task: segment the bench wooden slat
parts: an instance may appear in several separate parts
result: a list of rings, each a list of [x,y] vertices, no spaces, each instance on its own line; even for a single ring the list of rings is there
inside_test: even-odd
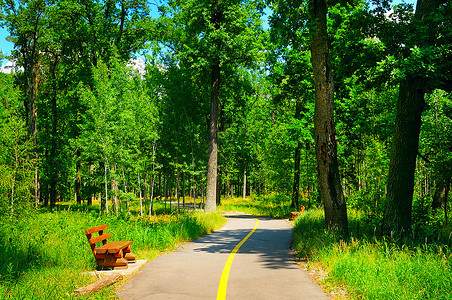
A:
[[[85,230],[86,234],[86,235],[90,234],[103,230],[107,229],[107,225],[105,224],[98,226],[88,229]]]
[[[111,237],[111,234],[109,233],[108,233],[95,237],[90,238],[89,241],[90,244],[94,244],[101,241],[105,240]]]
[[[102,246],[95,249],[96,253],[96,254],[109,253],[117,253],[122,250],[129,247],[132,243],[132,241],[112,241],[114,242],[110,242]]]

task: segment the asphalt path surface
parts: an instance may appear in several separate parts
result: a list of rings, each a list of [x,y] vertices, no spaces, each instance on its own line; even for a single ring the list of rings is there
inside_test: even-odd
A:
[[[228,299],[331,299],[328,295],[323,292],[295,262],[293,254],[289,249],[292,235],[292,226],[285,220],[278,220],[239,214],[227,214],[228,222],[220,230],[192,242],[183,245],[174,252],[160,256],[146,264],[116,295],[122,299],[219,299],[221,289]],[[227,285],[219,288],[223,272],[228,263],[230,268]],[[237,251],[237,246],[253,229],[258,221],[257,228]],[[231,254],[235,247],[236,252],[231,264]]]

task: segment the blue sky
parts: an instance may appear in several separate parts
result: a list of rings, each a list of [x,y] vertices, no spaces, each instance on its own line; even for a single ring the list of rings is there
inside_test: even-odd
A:
[[[6,55],[10,55],[13,48],[13,44],[10,42],[6,41],[6,37],[9,35],[7,30],[4,28],[0,27],[0,51],[1,51]],[[414,4],[416,3],[416,0],[406,0],[402,2]],[[396,4],[400,3],[403,1],[401,0],[394,0],[393,3]],[[5,63],[5,61],[2,62]],[[1,61],[0,64],[1,66]]]

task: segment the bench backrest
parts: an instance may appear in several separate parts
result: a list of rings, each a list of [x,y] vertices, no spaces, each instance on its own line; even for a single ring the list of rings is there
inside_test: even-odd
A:
[[[103,223],[103,225],[98,226],[85,230],[86,235],[93,253],[95,253],[96,243],[101,242],[104,246],[107,242],[107,239],[111,237],[111,233],[103,233],[104,230],[107,229],[107,225]],[[98,236],[92,236],[92,234],[98,232]]]

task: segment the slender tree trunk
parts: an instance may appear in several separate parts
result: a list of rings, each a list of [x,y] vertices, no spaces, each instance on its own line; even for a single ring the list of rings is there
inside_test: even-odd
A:
[[[109,159],[105,158],[104,167],[104,173],[105,191],[105,201],[104,206],[105,204],[105,210],[107,214],[109,213],[108,196],[108,183],[107,176],[108,164],[108,160]]]
[[[78,204],[81,204],[82,200],[81,195],[81,170],[80,155],[80,151],[77,151],[76,174],[76,178],[74,186],[75,192],[75,199]]]
[[[217,178],[216,198],[216,204],[217,206],[221,204],[221,200],[222,184],[222,175],[221,170],[219,170]]]
[[[246,168],[245,167],[243,178],[243,185],[242,198],[244,201],[246,197],[246,193],[247,177]]]
[[[153,202],[154,192],[155,180],[155,176],[153,173],[150,186],[150,197],[149,212],[149,216],[152,216],[153,212]]]
[[[90,181],[89,185],[90,191],[90,196],[88,198],[88,206],[91,206],[95,198],[94,187],[94,183],[93,185],[92,180],[94,172],[94,165],[92,164],[89,165]]]
[[[144,204],[143,211],[143,216],[148,210],[148,204],[147,200],[148,194],[148,177],[145,171],[145,175],[143,185],[143,200]]]
[[[298,142],[294,154],[294,177],[292,193],[292,197],[291,208],[298,208],[299,204],[299,198],[300,190],[299,192],[300,180],[300,162],[301,144],[302,143]]]
[[[39,190],[39,180],[37,158],[38,160],[36,133],[37,135],[37,113],[36,102],[38,90],[39,74],[39,60],[36,60],[37,54],[35,54],[36,41],[34,41],[32,45],[31,54],[27,53],[28,48],[24,47],[23,57],[25,62],[26,78],[27,79],[25,89],[27,92],[27,99],[25,103],[25,109],[27,113],[27,140],[33,140],[33,150],[31,155],[35,157],[34,168],[34,186],[31,191],[34,197],[36,206],[38,206],[40,201]]]
[[[140,210],[140,216],[143,216],[143,203],[142,192],[141,183],[140,172],[138,172],[138,178],[139,190],[139,194]]]
[[[405,236],[409,235],[411,231],[412,203],[414,188],[414,179],[421,124],[421,117],[425,106],[424,93],[425,82],[424,78],[409,74],[404,80],[400,83],[396,116],[396,121],[393,135],[388,177],[387,178],[387,193],[383,218],[382,230],[385,235],[391,236],[395,234]],[[423,20],[439,6],[439,0],[418,0],[414,19]]]
[[[179,168],[177,168],[176,173],[176,196],[177,200],[178,212],[180,212],[180,180],[180,172]]]
[[[12,219],[14,215],[14,203],[15,191],[15,187],[17,171],[19,167],[19,159],[18,150],[16,146],[15,151],[15,166],[12,181],[11,191],[10,204],[11,208],[10,211],[11,213],[10,218]]]
[[[337,230],[344,236],[348,236],[348,225],[346,203],[344,197],[338,168],[337,153],[337,145],[334,120],[334,90],[332,74],[329,58],[327,27],[326,17],[327,13],[326,0],[314,0],[311,7],[311,20],[316,23],[314,31],[311,35],[311,60],[313,68],[315,87],[315,100],[314,127],[316,147],[317,169],[320,195],[323,202],[325,214],[325,228]]]
[[[450,184],[451,180],[450,175],[449,177],[444,180],[445,179],[440,179],[436,181],[435,188],[435,192],[433,197],[432,206],[433,209],[442,208],[444,209],[447,202],[448,195],[450,190]]]
[[[206,200],[206,204],[205,208],[208,212],[216,210],[217,188],[217,167],[218,145],[218,129],[219,107],[220,72],[220,68],[219,64],[215,64],[212,67],[211,81],[212,79],[211,90],[210,119],[209,124],[209,155],[207,175]]]
[[[152,167],[152,174],[150,192],[150,199],[149,212],[149,216],[152,216],[153,210],[153,199],[154,195],[155,177],[155,165],[156,147],[156,140],[154,140],[153,145]]]
[[[186,197],[185,199],[186,194],[185,183],[185,172],[183,172],[182,175],[182,206],[185,210]]]

